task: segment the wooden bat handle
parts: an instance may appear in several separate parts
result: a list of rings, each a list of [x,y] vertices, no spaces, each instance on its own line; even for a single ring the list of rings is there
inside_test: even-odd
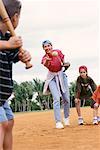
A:
[[[0,0],[0,16],[2,17],[3,21],[6,25],[12,36],[16,36],[13,26],[9,17],[7,13],[4,5],[2,0]],[[32,67],[32,63],[31,65],[29,60],[28,62],[25,62],[26,67],[24,68],[28,69]],[[24,51],[22,48],[22,47],[19,49],[22,54]]]

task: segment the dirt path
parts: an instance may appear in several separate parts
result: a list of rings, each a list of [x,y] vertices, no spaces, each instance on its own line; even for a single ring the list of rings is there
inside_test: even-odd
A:
[[[66,127],[66,128],[60,130],[55,128],[54,120],[53,111],[36,112],[24,113],[20,113],[15,115],[15,125],[13,134],[14,136],[14,142],[13,149],[16,150],[100,150],[100,124],[97,126],[92,125],[92,112],[91,108],[82,108],[83,116],[86,123],[86,125],[82,126],[78,126],[77,123],[77,116],[76,111],[75,109],[71,109],[71,115],[70,120],[71,118],[71,123],[70,127]]]

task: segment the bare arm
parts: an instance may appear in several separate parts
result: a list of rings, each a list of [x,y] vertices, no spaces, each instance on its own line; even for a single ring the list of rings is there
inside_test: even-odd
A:
[[[8,41],[4,40],[0,40],[0,50],[8,50],[15,49],[22,46],[22,41],[21,37],[13,36],[15,37],[11,37]]]
[[[11,48],[9,46],[9,42],[7,41],[0,40],[0,51],[3,50]]]
[[[81,86],[80,77],[78,77],[76,81],[75,94],[75,98],[79,99],[81,91]]]

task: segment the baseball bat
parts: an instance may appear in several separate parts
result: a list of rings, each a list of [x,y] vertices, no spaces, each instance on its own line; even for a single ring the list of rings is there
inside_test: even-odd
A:
[[[14,29],[14,28],[8,15],[2,0],[0,0],[0,16],[1,16],[3,21],[6,25],[12,36],[16,36]],[[28,69],[32,67],[32,64],[30,64],[30,61],[26,61],[28,62],[25,62],[25,66],[26,64],[25,68]],[[22,47],[19,49],[22,54],[24,51],[22,48]]]

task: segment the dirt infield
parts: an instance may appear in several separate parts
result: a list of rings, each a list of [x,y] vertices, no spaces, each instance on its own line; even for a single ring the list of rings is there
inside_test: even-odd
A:
[[[19,113],[15,115],[15,124],[13,133],[14,137],[14,141],[13,148],[15,150],[100,150],[100,124],[98,125],[92,125],[92,112],[91,108],[82,108],[82,111],[84,119],[86,123],[84,126],[78,126],[77,121],[77,116],[76,111],[75,109],[71,109],[71,115],[70,119],[71,121],[71,125],[68,127],[63,128],[65,129],[55,129],[53,111],[34,112],[24,113]]]

